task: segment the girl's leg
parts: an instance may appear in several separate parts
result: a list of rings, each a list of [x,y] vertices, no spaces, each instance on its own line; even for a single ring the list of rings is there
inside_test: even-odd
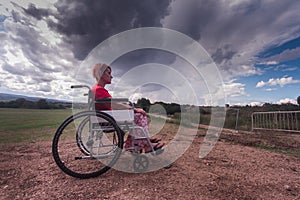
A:
[[[149,123],[147,117],[148,116],[143,115],[140,113],[135,113],[134,116],[135,124],[143,128],[144,132],[142,130],[138,129],[135,130],[130,130],[130,132],[125,143],[125,146],[123,147],[127,148],[132,147],[133,143],[133,139],[132,134],[134,134],[138,137],[145,137],[143,136],[149,137]],[[135,140],[134,143],[139,147],[138,150],[140,150],[147,146],[149,146],[148,142],[146,139],[143,139],[139,140]],[[135,132],[133,133],[132,131],[133,131]]]

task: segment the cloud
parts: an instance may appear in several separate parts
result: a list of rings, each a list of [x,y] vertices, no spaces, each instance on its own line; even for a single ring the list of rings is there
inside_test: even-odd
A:
[[[286,28],[292,25],[298,26],[295,17],[299,15],[297,9],[300,5],[297,1],[279,2],[275,4],[271,1],[249,1],[247,0],[235,2],[225,0],[221,1],[205,1],[201,0],[175,1],[166,0],[162,1],[150,1],[152,2],[126,0],[121,2],[117,1],[93,1],[89,3],[78,1],[61,0],[54,4],[56,12],[43,9],[31,4],[24,11],[29,15],[39,19],[44,17],[48,17],[47,22],[49,27],[54,31],[62,35],[62,39],[69,45],[76,58],[80,60],[84,58],[95,46],[105,39],[122,31],[137,27],[154,26],[160,26],[177,30],[187,35],[200,42],[223,71],[223,75],[225,79],[229,79],[243,75],[247,75],[259,74],[259,70],[255,66],[255,60],[248,59],[257,54],[268,46],[281,42],[285,38],[289,38],[293,34],[293,30]],[[141,61],[145,57],[145,62],[154,57],[139,52]],[[284,35],[278,33],[278,29],[283,30],[287,30]],[[127,61],[137,60],[128,57]],[[246,69],[242,66],[249,66]],[[76,8],[80,8],[80,13]]]
[[[247,105],[254,106],[261,106],[265,103],[263,102],[252,102]]]
[[[279,63],[277,61],[271,60],[270,61],[262,62],[257,64],[270,65],[276,65]]]
[[[250,1],[249,0],[237,1],[222,0],[218,1],[191,0],[189,1],[173,1],[170,7],[170,14],[163,21],[164,27],[175,29],[188,35],[200,42],[223,71],[224,78],[229,80],[233,77],[237,77],[245,75],[259,73],[255,66],[258,62],[254,58],[262,51],[269,47],[278,45],[284,41],[297,37],[297,31],[299,32],[300,26],[298,22],[300,5],[299,1],[290,0],[286,2],[272,1],[262,1],[258,0]],[[242,66],[250,66],[246,69]],[[294,55],[298,55],[295,51]]]
[[[234,97],[241,96],[246,94],[245,91],[245,84],[234,82],[236,80],[233,80],[227,83],[224,83],[224,91],[228,98],[229,97]]]
[[[233,58],[233,57],[237,52],[233,50],[232,49],[229,44],[225,45],[224,47],[218,48],[214,54],[212,54],[212,58],[216,63],[220,64],[225,63]]]
[[[282,99],[275,103],[278,104],[288,104],[289,103],[298,105],[296,104],[298,104],[296,100],[297,99],[284,98],[286,99]]]
[[[272,104],[287,104],[289,103],[298,105],[296,104],[298,104],[296,100],[297,99],[283,98],[285,99],[281,99],[276,102],[272,102]],[[251,102],[246,105],[255,106],[262,106],[267,102],[261,102],[255,101],[257,102]]]
[[[264,90],[268,91],[274,91],[278,89],[276,88],[268,88]]]
[[[107,1],[103,0],[93,0],[88,2],[82,1],[62,0],[56,2],[55,6],[57,10],[54,16],[57,22],[50,20],[48,21],[48,25],[54,30],[63,35],[63,40],[71,45],[72,51],[77,59],[84,59],[92,49],[101,42],[111,36],[118,33],[132,28],[143,27],[151,27],[149,26],[161,27],[160,21],[164,16],[168,14],[168,7],[171,0],[154,0],[150,1],[130,0],[124,0],[120,1],[116,0]]]
[[[300,83],[300,80],[294,80],[293,77],[284,77],[282,78],[276,78],[278,79],[272,78],[267,81],[268,82],[261,81],[257,83],[256,88],[259,88],[267,86],[275,86],[280,85],[280,87],[282,87],[288,84],[291,84]]]
[[[76,82],[75,77],[78,68],[82,61],[95,46],[111,36],[132,28],[153,26],[174,29],[191,37],[202,45],[218,66],[225,82],[225,89],[229,96],[234,97],[245,95],[245,85],[232,81],[237,77],[254,75],[264,73],[255,65],[262,63],[271,66],[287,60],[296,58],[299,54],[299,48],[284,51],[277,55],[262,59],[256,58],[259,53],[273,46],[278,46],[299,36],[300,3],[296,0],[277,1],[273,0],[243,0],[239,1],[225,0],[216,1],[194,0],[181,1],[177,0],[158,0],[146,1],[134,0],[110,1],[100,0],[82,1],[60,0],[37,1],[31,0],[14,0],[13,3],[5,2],[0,5],[0,38],[1,42],[0,53],[1,89],[12,90],[18,92],[27,91],[33,94],[37,92],[44,95],[67,97],[70,93],[66,88]],[[176,55],[147,49],[147,50],[131,52],[123,56],[114,62],[115,81],[122,76],[125,72],[139,65],[152,62],[164,64],[185,71],[185,65],[181,65],[177,61]],[[257,83],[257,87],[284,85],[297,82],[297,80],[290,80],[285,76],[283,80],[262,81]],[[184,74],[193,81],[193,70]],[[158,91],[157,87],[151,86],[148,91]],[[86,77],[85,82],[89,83],[93,81]],[[194,83],[201,85],[200,81]],[[159,99],[159,94],[154,98]]]
[[[45,9],[41,8],[37,9],[35,5],[31,3],[30,3],[27,9],[22,8],[25,12],[27,14],[34,17],[39,20],[40,20],[44,17],[48,17],[50,15],[50,11],[49,9]]]
[[[300,52],[300,47],[293,49],[288,49],[279,54],[277,54],[268,58],[264,59],[267,60],[272,60],[270,61],[266,61],[266,63],[272,62],[277,63],[285,62],[286,61],[293,60],[297,58],[299,58]]]
[[[29,4],[29,11],[15,3],[7,4],[7,9],[11,15],[7,17],[3,23],[5,32],[0,32],[0,36],[2,44],[0,48],[0,62],[1,80],[2,78],[1,87],[2,90],[33,95],[58,96],[62,94],[52,92],[59,86],[55,83],[56,79],[61,78],[60,85],[68,88],[68,84],[75,81],[72,77],[74,74],[71,69],[79,65],[79,61],[74,58],[72,51],[69,50],[69,46],[60,39],[60,35],[50,30],[47,24],[47,12],[37,13],[34,5]],[[62,89],[60,92],[64,92]]]

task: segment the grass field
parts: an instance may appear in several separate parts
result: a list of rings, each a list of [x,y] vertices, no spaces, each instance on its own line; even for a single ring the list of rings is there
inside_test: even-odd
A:
[[[24,109],[4,108],[0,108],[0,144],[23,142],[49,141],[51,141],[57,129],[64,120],[72,114],[72,110],[59,109],[55,110],[43,109]],[[151,126],[152,131],[156,132],[156,126]],[[155,120],[152,118],[156,122],[153,124],[159,124],[159,120]]]
[[[57,129],[64,120],[72,114],[72,110],[60,109],[55,110],[43,109],[22,109],[0,108],[0,145],[3,144],[23,142],[51,141]],[[291,135],[283,134],[279,135],[277,140],[275,137],[274,133],[270,134],[250,134],[248,139],[246,134],[239,135],[239,137],[243,136],[243,139],[236,139],[241,143],[245,143],[246,146],[251,146],[272,151],[295,155],[299,157],[298,143],[296,139],[291,138]],[[166,120],[153,117],[151,119],[150,132],[153,133],[159,132]],[[257,137],[257,141],[263,141],[261,142],[253,142],[254,136]],[[166,123],[171,123],[167,119]],[[177,123],[172,120],[172,124]],[[232,140],[232,134],[229,140]],[[260,138],[263,136],[267,138]],[[280,138],[284,136],[284,139]]]
[[[72,114],[72,110],[53,110],[31,109],[20,109],[4,108],[0,108],[0,144],[6,143],[23,142],[31,142],[43,140],[51,140],[55,132],[58,127],[66,118]]]

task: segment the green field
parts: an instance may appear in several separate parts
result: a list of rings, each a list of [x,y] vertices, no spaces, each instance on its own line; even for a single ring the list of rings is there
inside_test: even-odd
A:
[[[64,109],[57,109],[53,110],[49,109],[24,109],[4,108],[0,108],[0,145],[10,144],[10,143],[52,141],[52,140],[57,129],[64,120],[72,114],[72,110]],[[235,140],[239,143],[243,143],[243,145],[248,145],[263,149],[269,150],[296,156],[299,157],[299,150],[297,140],[293,140],[289,135],[282,134],[275,138],[274,133],[270,134],[263,134],[267,138],[262,138],[262,134],[252,135],[251,133],[247,139],[247,134],[243,133],[235,137],[242,137]],[[150,129],[151,132],[158,132],[165,121],[164,119],[152,117]],[[178,123],[173,121],[167,120],[167,123]],[[233,141],[232,135],[230,135],[229,141]]]
[[[31,142],[45,140],[51,140],[55,132],[58,127],[66,118],[72,114],[72,110],[61,109],[57,110],[28,109],[20,109],[4,108],[0,108],[0,144],[6,143],[23,142]]]

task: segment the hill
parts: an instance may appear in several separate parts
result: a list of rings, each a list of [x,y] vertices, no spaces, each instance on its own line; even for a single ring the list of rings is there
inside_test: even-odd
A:
[[[40,99],[44,99],[48,102],[66,102],[67,104],[67,101],[62,100],[52,99],[40,97],[36,97],[23,95],[13,94],[4,93],[0,93],[0,101],[14,101],[18,99],[24,99],[28,101],[31,101],[36,102],[40,100]]]

